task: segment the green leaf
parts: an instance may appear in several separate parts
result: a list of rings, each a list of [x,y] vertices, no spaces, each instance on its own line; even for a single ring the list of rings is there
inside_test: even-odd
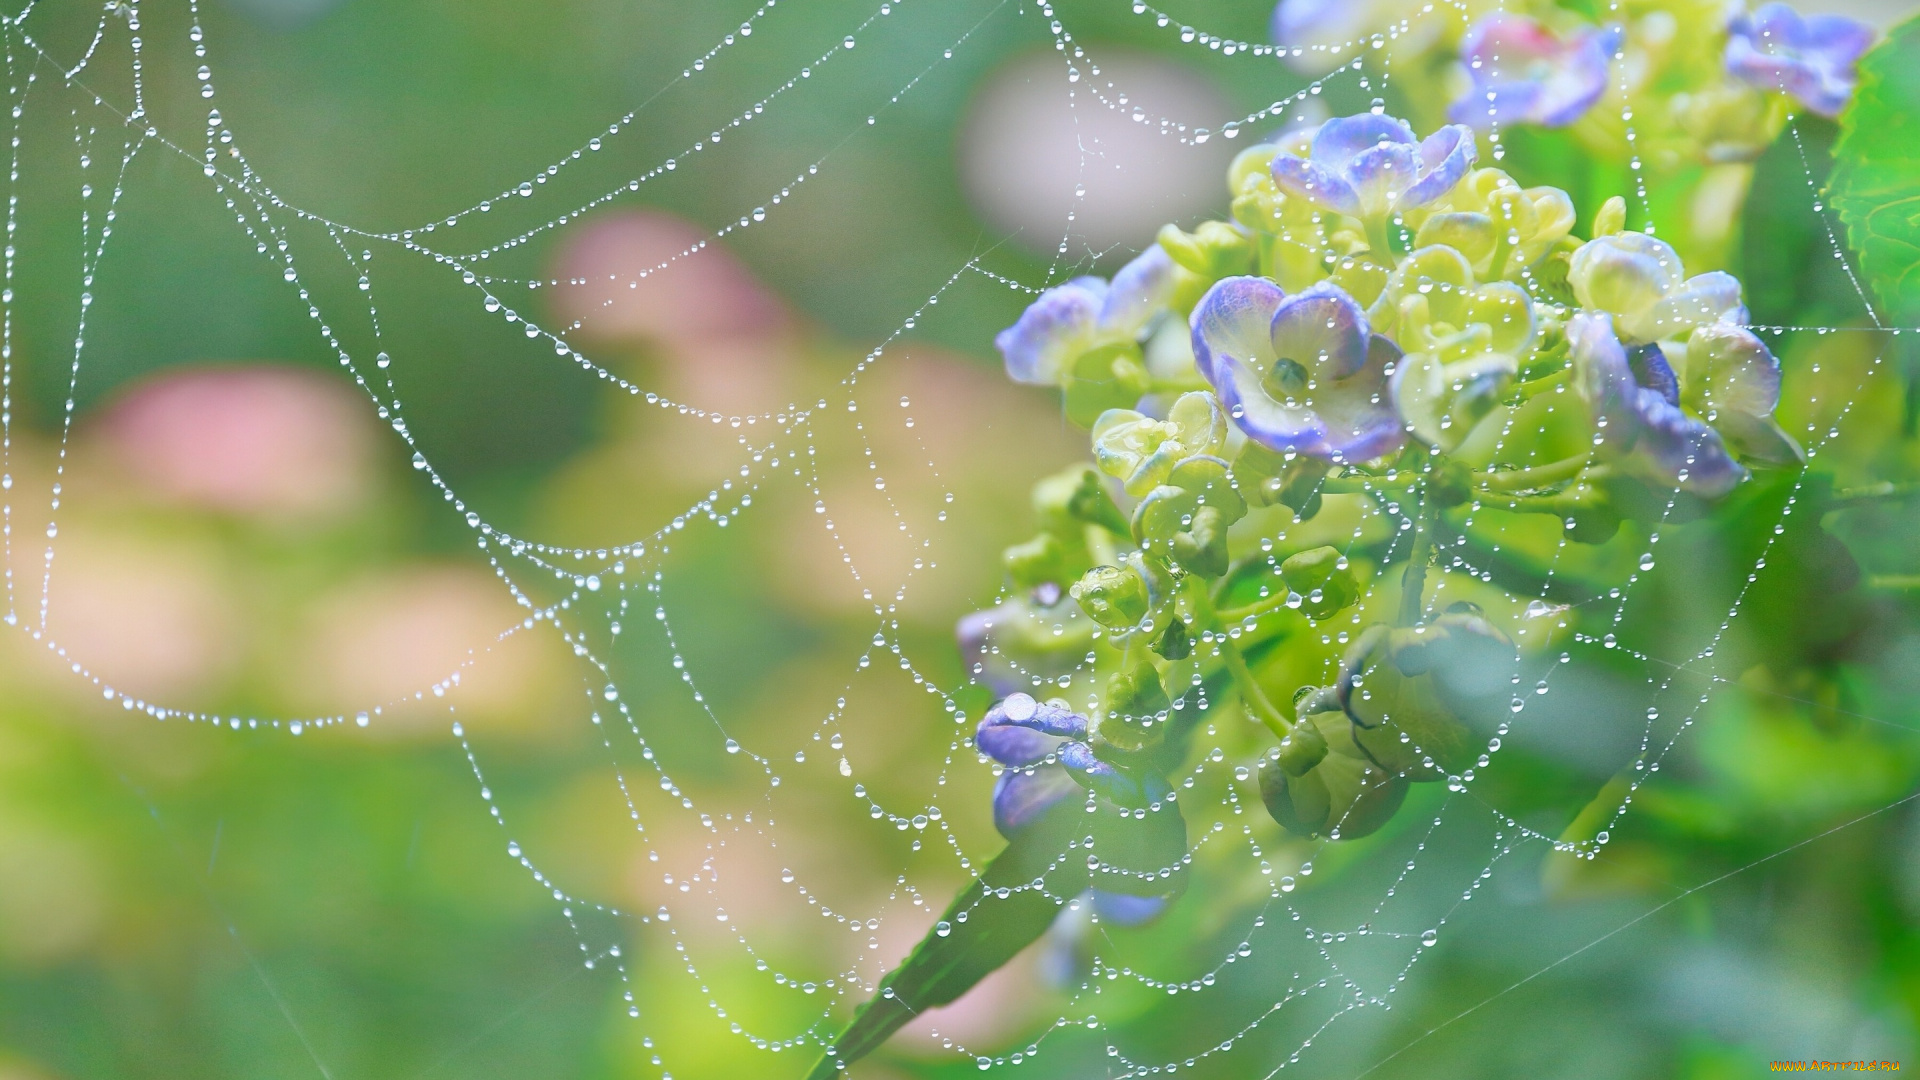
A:
[[[1845,224],[1860,267],[1881,302],[1884,319],[1896,325],[1912,325],[1920,315],[1920,20],[1908,20],[1860,60],[1856,98],[1842,118],[1842,134],[1835,148],[1836,163],[1829,189],[1830,199]]]
[[[829,1080],[879,1047],[886,1039],[924,1010],[952,1002],[1047,931],[1066,901],[1087,888],[1092,874],[1078,841],[1090,833],[1103,870],[1101,888],[1145,894],[1145,883],[1136,874],[1164,867],[1174,871],[1155,892],[1176,893],[1185,883],[1186,834],[1177,807],[1169,800],[1140,818],[1129,817],[1103,800],[1097,813],[1088,815],[1085,802],[1069,797],[1013,836],[1009,843],[954,900],[904,963],[882,981],[876,996],[860,1007],[848,1027],[808,1073],[808,1080]]]

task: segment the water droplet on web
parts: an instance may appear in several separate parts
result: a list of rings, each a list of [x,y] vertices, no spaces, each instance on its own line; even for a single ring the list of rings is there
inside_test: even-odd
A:
[[[1436,929],[1428,929],[1422,933],[1420,940],[1423,947],[1432,947],[1436,944],[1438,935]]]
[[[852,768],[848,759],[843,756],[840,760],[838,768],[840,774],[844,777],[851,777],[852,773]]]
[[[1639,562],[1639,567],[1641,571],[1649,571],[1655,567],[1655,560],[1651,553],[1643,555]]]
[[[949,936],[952,930],[951,923],[945,920],[937,922],[934,929],[937,936],[942,937]]]

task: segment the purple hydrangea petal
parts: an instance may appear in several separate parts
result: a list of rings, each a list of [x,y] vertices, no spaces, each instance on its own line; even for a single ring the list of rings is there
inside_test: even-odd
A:
[[[1421,174],[1419,154],[1415,145],[1403,143],[1382,143],[1354,155],[1345,165],[1342,173],[1355,192],[1359,210],[1355,216],[1366,217],[1384,216],[1395,208],[1401,194],[1411,188]]]
[[[1270,174],[1275,184],[1283,193],[1324,209],[1350,216],[1358,216],[1361,209],[1359,195],[1345,177],[1312,161],[1283,153],[1275,156],[1270,166]]]
[[[1370,112],[1326,121],[1315,133],[1306,157],[1284,152],[1275,155],[1269,169],[1276,185],[1285,192],[1324,209],[1351,216],[1377,220],[1393,210],[1415,208],[1439,198],[1459,182],[1478,155],[1469,129],[1452,124],[1420,143],[1404,120]]]
[[[1037,702],[1027,694],[1014,692],[990,708],[977,726],[975,741],[981,751],[1008,765],[1029,765],[1056,751],[1063,739],[1084,738],[1089,727],[1086,718],[1067,709],[1045,702]]]
[[[1157,918],[1165,912],[1171,903],[1171,898],[1166,896],[1137,896],[1097,889],[1091,891],[1094,910],[1102,921],[1128,927],[1142,925]]]
[[[1624,450],[1637,435],[1634,408],[1640,389],[1631,369],[1626,351],[1614,331],[1611,318],[1608,314],[1583,312],[1573,316],[1566,328],[1570,349],[1573,387],[1593,411],[1598,430],[1598,445],[1605,449]]]
[[[1311,159],[1325,168],[1342,171],[1363,153],[1379,147],[1396,145],[1415,146],[1418,140],[1412,128],[1402,120],[1382,114],[1368,112],[1325,121],[1313,136],[1310,152]]]
[[[1194,342],[1202,373],[1214,387],[1232,420],[1251,438],[1272,449],[1350,461],[1366,460],[1398,444],[1402,432],[1384,391],[1388,368],[1400,355],[1385,339],[1372,335],[1361,307],[1339,287],[1325,281],[1291,298],[1263,279],[1232,279],[1213,288],[1196,309]],[[1247,341],[1247,323],[1265,311],[1269,324],[1260,341]]]
[[[1624,34],[1619,27],[1584,31],[1577,37],[1544,84],[1543,92],[1531,119],[1542,126],[1559,127],[1573,123],[1593,107],[1606,92],[1610,80],[1609,66]]]
[[[1121,806],[1137,806],[1144,803],[1144,791],[1137,781],[1108,762],[1098,758],[1086,744],[1078,742],[1067,742],[1059,750],[1059,762],[1080,785]]]
[[[1809,51],[1850,63],[1856,60],[1872,47],[1876,38],[1875,30],[1866,23],[1840,15],[1828,14],[1816,14],[1804,18],[1804,35],[1802,47]]]
[[[1402,358],[1401,350],[1388,339],[1376,335],[1370,339],[1367,359],[1362,368],[1318,401],[1319,410],[1328,429],[1327,442],[1332,460],[1355,463],[1370,460],[1398,449],[1405,439],[1404,425],[1385,390],[1388,379]]]
[[[1874,42],[1874,30],[1862,23],[1837,15],[1817,15],[1804,19],[1787,4],[1769,3],[1751,15],[1731,20],[1724,60],[1729,75],[1758,88],[1788,93],[1814,111],[1830,117],[1838,115],[1852,95],[1856,80],[1855,63]]]
[[[1530,80],[1488,80],[1474,84],[1472,89],[1449,106],[1448,116],[1453,122],[1481,128],[1522,123],[1532,120],[1542,111],[1540,103],[1546,95],[1543,83]]]
[[[1005,771],[997,780],[993,794],[993,808],[995,827],[1004,835],[1010,837],[1014,832],[1033,821],[1062,800],[1081,794],[1080,785],[1063,769],[1057,766],[1042,766],[1037,768]]]
[[[1197,370],[1218,387],[1222,380],[1215,377],[1214,371],[1233,360],[1267,363],[1272,357],[1271,327],[1273,316],[1286,295],[1279,287],[1264,277],[1226,277],[1211,287],[1196,305],[1190,318],[1192,344]]]
[[[1313,409],[1276,402],[1264,391],[1260,374],[1248,365],[1236,359],[1229,359],[1212,381],[1229,415],[1248,437],[1273,450],[1284,452],[1290,451],[1325,457],[1332,454],[1325,425]]]
[[[1747,470],[1734,461],[1716,430],[1689,415],[1651,390],[1639,389],[1634,405],[1640,429],[1632,462],[1645,477],[1708,498],[1720,498],[1748,476]]]
[[[1154,243],[1115,274],[1105,293],[1097,321],[1099,328],[1131,337],[1136,334],[1157,314],[1170,305],[1175,283],[1175,265],[1162,247]]]
[[[1039,385],[1057,385],[1068,364],[1085,344],[1096,325],[1106,299],[1107,285],[1096,278],[1081,278],[1045,291],[1031,303],[1015,323],[995,336],[995,344],[1003,356],[1007,375],[1016,382]]]
[[[1454,103],[1449,113],[1455,120],[1484,127],[1497,123],[1531,123],[1549,127],[1564,126],[1579,118],[1597,102],[1607,89],[1610,63],[1622,37],[1619,28],[1589,28],[1564,41],[1532,18],[1495,13],[1477,23],[1462,43],[1461,55],[1473,84],[1465,96]]]
[[[1748,475],[1732,458],[1718,433],[1668,400],[1659,390],[1638,385],[1627,352],[1614,333],[1609,315],[1582,312],[1571,319],[1566,330],[1571,347],[1575,390],[1588,402],[1596,417],[1599,446],[1620,458],[1623,467],[1644,478],[1713,499],[1725,494]]]
[[[1628,363],[1637,385],[1656,392],[1670,404],[1679,404],[1679,382],[1665,354],[1657,344],[1647,344],[1628,351]]]
[[[1477,159],[1477,144],[1472,130],[1464,125],[1451,124],[1443,127],[1422,141],[1419,147],[1419,157],[1424,174],[1402,193],[1395,208],[1406,210],[1426,205],[1445,195],[1463,179]]]
[[[1353,0],[1279,0],[1270,19],[1270,32],[1275,44],[1289,48],[1326,47],[1352,41],[1364,35],[1374,14],[1370,4]]]
[[[1370,329],[1362,307],[1346,292],[1330,282],[1322,282],[1283,300],[1273,314],[1269,332],[1274,356],[1301,365],[1308,379],[1319,381],[1347,378],[1364,364]]]
[[[976,732],[975,742],[980,751],[1002,763],[1011,766],[1028,766],[1041,761],[1054,752],[1064,740],[1028,729],[1009,725],[989,725],[983,722]]]

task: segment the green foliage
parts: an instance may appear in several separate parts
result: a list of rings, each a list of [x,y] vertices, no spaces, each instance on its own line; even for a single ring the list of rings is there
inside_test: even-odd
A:
[[[1883,318],[1891,324],[1912,326],[1920,321],[1920,20],[1911,20],[1896,29],[1860,62],[1860,83],[1854,103],[1843,116],[1841,135],[1834,151],[1836,163],[1830,185],[1830,198],[1847,227],[1849,240],[1860,261],[1860,267],[1883,306]]]

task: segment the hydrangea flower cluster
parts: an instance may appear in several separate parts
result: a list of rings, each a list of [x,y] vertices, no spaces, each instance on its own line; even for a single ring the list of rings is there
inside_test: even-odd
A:
[[[1719,270],[1756,158],[1798,108],[1828,116],[1844,108],[1869,32],[1845,20],[1800,17],[1777,4],[1730,16],[1720,0],[1639,0],[1605,23],[1543,0],[1467,0],[1420,19],[1417,0],[1281,0],[1273,29],[1288,64],[1329,71],[1369,42],[1420,123],[1370,110],[1248,147],[1229,167],[1230,216],[1185,230],[1171,225],[1109,280],[1082,276],[1046,291],[995,340],[1014,381],[1059,389],[1067,418],[1090,430],[1090,460],[1043,479],[1033,491],[1038,533],[1003,552],[1008,588],[1000,604],[959,620],[959,642],[984,701],[973,742],[994,773],[993,822],[1008,841],[822,1055],[812,1077],[834,1076],[927,1008],[949,1002],[1040,937],[1084,935],[1092,922],[1139,924],[1172,909],[1194,866],[1181,795],[1216,772],[1190,769],[1196,729],[1235,753],[1234,783],[1254,781],[1273,821],[1302,840],[1363,838],[1393,820],[1414,784],[1441,782],[1462,791],[1501,748],[1526,674],[1566,660],[1582,614],[1525,595],[1560,573],[1624,587],[1651,568],[1654,533],[1702,515],[1722,527],[1782,484],[1737,494],[1762,469],[1800,469],[1804,453],[1776,420],[1782,365],[1749,326],[1740,281]],[[1567,190],[1523,183],[1531,147],[1608,199],[1583,213]],[[1432,79],[1434,49],[1457,57],[1451,93]]]
[[[1636,224],[1655,230],[1691,261],[1722,262],[1731,255],[1735,222],[1757,159],[1796,116],[1836,119],[1854,95],[1857,62],[1876,39],[1871,27],[1840,15],[1802,15],[1776,1],[1749,11],[1745,0],[1650,0],[1623,5],[1578,6],[1553,0],[1459,0],[1442,11],[1401,0],[1279,0],[1272,21],[1273,37],[1286,64],[1319,74],[1348,63],[1370,67],[1398,88],[1417,125],[1464,124],[1492,140],[1489,156],[1507,167],[1543,166],[1636,193]]]
[[[1740,283],[1725,272],[1689,274],[1676,250],[1655,236],[1625,229],[1625,201],[1609,199],[1582,238],[1572,197],[1482,166],[1473,129],[1450,124],[1422,138],[1403,120],[1369,111],[1245,150],[1231,167],[1232,220],[1164,232],[1108,284],[1081,278],[1043,293],[998,341],[1011,378],[1057,386],[1073,402],[1084,379],[1111,391],[1125,370],[1133,399],[1092,419],[1092,461],[1041,483],[1042,533],[1006,555],[1015,596],[961,626],[976,675],[1004,694],[979,723],[977,748],[1001,769],[994,821],[1011,838],[1060,803],[1155,809],[1173,803],[1166,774],[1203,702],[1232,698],[1275,738],[1261,764],[1262,792],[1277,821],[1302,835],[1361,836],[1390,819],[1409,784],[1469,773],[1518,660],[1511,629],[1467,602],[1432,610],[1425,584],[1440,539],[1471,535],[1475,511],[1553,515],[1570,543],[1605,546],[1637,508],[1720,500],[1759,468],[1797,466],[1801,450],[1774,420],[1781,365],[1745,323]],[[1350,627],[1322,685],[1279,685],[1287,651],[1338,619]],[[1330,547],[1315,521],[1334,502],[1358,525],[1347,548]]]
[[[1692,0],[1678,0],[1608,13],[1615,21],[1590,22],[1565,6],[1544,1],[1492,4],[1470,0],[1454,7],[1467,17],[1463,35],[1443,42],[1459,58],[1449,118],[1483,129],[1520,123],[1555,129],[1577,123],[1609,93],[1631,110],[1658,86],[1689,85],[1676,111],[1701,113],[1691,119],[1743,120],[1760,126],[1751,132],[1721,133],[1762,147],[1777,131],[1781,114],[1760,101],[1764,95],[1782,96],[1794,106],[1833,118],[1853,95],[1855,63],[1874,42],[1872,28],[1838,14],[1802,16],[1785,3],[1769,2],[1755,11]],[[1358,52],[1372,29],[1407,19],[1413,6],[1402,0],[1279,0],[1272,18],[1272,36],[1295,64],[1309,70],[1327,69]],[[1408,33],[1421,52],[1439,43],[1432,33]]]

